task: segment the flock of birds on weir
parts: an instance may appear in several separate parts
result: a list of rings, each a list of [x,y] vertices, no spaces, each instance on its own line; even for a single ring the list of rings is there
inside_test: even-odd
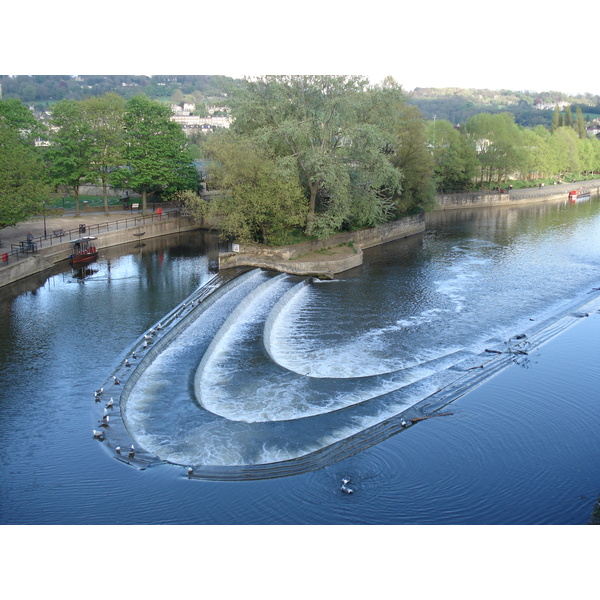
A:
[[[99,422],[100,430],[93,429],[93,437],[103,442],[105,435],[105,429],[109,427],[110,416],[109,409],[113,409],[115,400],[111,397],[106,404],[103,410],[103,415]],[[153,342],[153,338],[159,330],[163,330],[163,326],[159,323],[156,328],[152,328],[144,336],[143,348],[145,349]],[[346,477],[342,479],[341,492],[348,494],[353,494],[354,490],[347,485],[350,483],[350,478]],[[96,402],[101,402],[104,391],[103,387],[94,391],[94,397]],[[131,443],[128,453],[128,458],[132,460],[135,456],[135,447]],[[187,305],[184,301],[180,310],[176,313],[175,317],[179,319]],[[112,376],[114,385],[120,385],[120,380],[114,375]],[[188,477],[194,476],[194,471],[191,466],[187,470]],[[123,452],[120,446],[116,446],[114,451],[121,456]],[[127,357],[124,362],[125,368],[133,366]],[[137,354],[135,351],[131,354],[133,360],[137,359]],[[191,301],[190,307],[195,306],[195,302]],[[403,428],[406,423],[403,422]]]
[[[114,399],[110,398],[105,407],[103,415],[99,422],[100,430],[92,429],[94,439],[101,441],[105,440],[105,431],[109,426],[110,417],[109,410],[113,408],[114,404]],[[163,325],[160,322],[155,328],[151,328],[143,337],[142,349],[147,349],[152,343],[157,332],[163,329]],[[193,300],[189,302],[183,302],[180,308],[174,315],[176,319],[181,318],[186,309],[194,308],[200,301]],[[102,387],[94,391],[94,397],[96,402],[101,402],[104,388]],[[128,452],[128,458],[132,460],[135,456],[135,448],[132,443]],[[121,382],[117,376],[112,376],[114,385],[120,385]],[[132,364],[127,357],[124,362],[125,367],[131,368]],[[122,450],[120,446],[116,446],[115,451],[118,455],[122,455]],[[133,360],[137,359],[137,353],[133,351],[131,357]],[[193,470],[190,466],[188,470],[188,475],[193,475]]]
[[[114,399],[111,397],[106,404],[102,417],[99,422],[100,430],[93,429],[93,437],[103,442],[105,435],[105,429],[109,427],[110,415],[108,410],[114,408]],[[144,335],[144,339],[143,348],[147,348],[152,341],[158,330],[162,330],[163,326],[159,323],[155,328],[151,328],[148,333]],[[101,402],[104,391],[103,387],[94,391],[94,398],[96,402]],[[128,456],[132,460],[135,456],[135,448],[133,444],[129,447]],[[119,378],[112,375],[114,385],[120,385],[121,382]],[[124,362],[125,367],[131,368],[132,364],[127,357]],[[115,452],[120,455],[122,454],[121,446],[116,446]],[[137,354],[135,351],[131,354],[133,360],[137,359]]]

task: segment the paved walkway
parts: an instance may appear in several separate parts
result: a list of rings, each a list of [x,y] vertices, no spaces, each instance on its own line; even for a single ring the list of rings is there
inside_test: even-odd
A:
[[[34,241],[40,242],[43,247],[59,241],[65,242],[70,240],[68,235],[62,238],[54,237],[53,232],[59,230],[72,232],[71,239],[77,237],[80,225],[86,225],[86,234],[93,235],[99,230],[93,226],[109,224],[105,230],[112,230],[116,228],[125,228],[129,226],[136,226],[135,217],[143,217],[141,212],[126,210],[111,211],[107,216],[101,207],[97,212],[83,212],[77,217],[74,212],[45,218],[39,216],[18,224],[14,227],[7,227],[0,230],[0,254],[11,252],[11,244],[18,244],[27,238],[28,232],[33,235]],[[166,215],[174,209],[164,208],[162,213]],[[151,211],[148,211],[146,215],[157,215]],[[93,229],[90,234],[89,227]],[[0,266],[5,263],[0,262]]]

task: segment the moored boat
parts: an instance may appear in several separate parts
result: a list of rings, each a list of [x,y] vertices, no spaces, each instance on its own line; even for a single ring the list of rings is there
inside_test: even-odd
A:
[[[72,251],[70,258],[72,265],[77,265],[90,262],[98,257],[98,250],[93,241],[98,238],[91,236],[83,237],[71,241]]]
[[[578,190],[574,190],[569,192],[568,198],[571,203],[578,202],[576,201],[586,200],[590,199],[590,190],[582,189]]]

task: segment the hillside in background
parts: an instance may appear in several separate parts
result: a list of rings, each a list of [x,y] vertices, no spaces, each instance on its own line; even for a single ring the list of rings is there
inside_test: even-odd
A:
[[[549,127],[551,123],[553,110],[557,104],[563,107],[569,104],[573,109],[579,105],[588,121],[600,116],[600,97],[590,94],[573,96],[560,92],[519,92],[507,90],[489,90],[450,88],[418,88],[408,93],[409,102],[417,106],[428,121],[434,118],[447,120],[456,125],[464,122],[471,116],[484,112],[490,113],[509,112],[515,115],[516,124],[528,127],[534,127],[540,124]]]
[[[16,98],[29,105],[33,104],[37,108],[42,109],[50,103],[65,99],[81,100],[89,97],[102,95],[108,92],[113,92],[126,98],[142,93],[152,99],[169,101],[174,94],[195,96],[196,102],[200,99],[211,102],[224,96],[224,82],[234,80],[221,76],[199,75],[195,76],[177,75],[160,76],[128,75],[48,75],[32,76],[24,75],[12,76],[0,75],[0,84],[2,88],[2,99]]]
[[[112,92],[127,98],[142,93],[152,99],[178,103],[189,100],[201,105],[220,105],[226,95],[226,85],[237,81],[228,77],[212,75],[77,75],[20,75],[16,76],[0,75],[2,98],[16,98],[42,112],[51,103],[64,99],[79,100]],[[470,117],[482,112],[495,113],[508,111],[515,115],[516,123],[525,127],[550,126],[555,105],[576,107],[580,106],[587,122],[600,117],[600,97],[590,94],[574,96],[555,91],[545,92],[450,88],[417,88],[407,93],[409,103],[416,105],[427,120],[444,119],[456,125],[463,123]]]

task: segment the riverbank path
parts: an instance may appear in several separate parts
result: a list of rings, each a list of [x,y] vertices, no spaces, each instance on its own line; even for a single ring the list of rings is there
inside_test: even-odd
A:
[[[139,218],[143,218],[142,212],[132,211],[112,211],[107,215],[100,206],[98,211],[91,211],[81,212],[78,217],[74,211],[57,216],[37,216],[16,225],[0,229],[0,254],[8,253],[12,261],[11,249],[22,243],[30,233],[39,246],[45,247],[52,243],[68,241],[82,235],[95,235],[97,231],[103,232],[140,226]],[[167,207],[162,207],[162,216],[167,219],[174,213],[179,213],[178,209]],[[158,218],[157,212],[147,211],[146,217]],[[8,263],[0,261],[0,268]],[[85,233],[83,233],[81,226],[85,226]],[[58,234],[62,231],[63,235]]]

